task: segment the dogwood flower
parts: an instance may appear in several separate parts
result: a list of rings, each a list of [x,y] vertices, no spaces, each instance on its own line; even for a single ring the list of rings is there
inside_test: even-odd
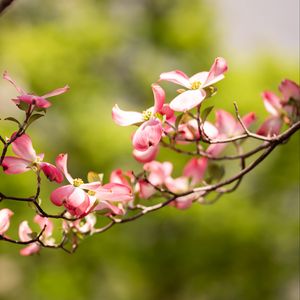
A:
[[[46,177],[51,181],[55,181],[59,183],[63,182],[63,176],[61,172],[53,165],[47,162],[43,162],[44,154],[36,154],[34,149],[30,138],[27,134],[23,134],[12,142],[12,149],[16,156],[17,157],[10,156],[6,156],[3,161],[2,166],[5,174],[18,174],[26,172],[30,170],[37,171],[42,170]],[[15,134],[11,137],[13,138]]]
[[[10,219],[14,213],[9,209],[5,208],[0,210],[0,235],[2,235],[9,229],[10,223]]]
[[[68,91],[69,90],[69,86],[65,86],[54,90],[41,96],[39,96],[25,92],[22,88],[18,86],[14,80],[10,77],[7,71],[6,70],[3,74],[3,79],[4,79],[10,82],[15,88],[19,94],[16,99],[12,99],[14,100],[12,101],[18,105],[21,101],[22,102],[33,105],[40,108],[47,108],[51,106],[51,102],[50,102],[46,99],[48,98],[62,94]]]
[[[40,238],[43,243],[47,245],[54,245],[54,239],[50,236],[52,236],[53,229],[53,225],[52,221],[47,218],[43,217],[37,214],[34,218],[34,222],[38,224],[41,230],[44,230]],[[32,237],[33,232],[31,228],[29,226],[28,221],[24,221],[20,223],[19,228],[19,237],[21,241],[25,242],[29,241],[33,239],[33,235]],[[37,242],[30,244],[24,248],[20,250],[20,254],[23,256],[28,256],[39,252],[41,248],[41,245]]]
[[[126,126],[136,124],[140,125],[136,132],[134,134],[132,139],[132,143],[135,149],[139,151],[144,151],[148,150],[152,146],[157,146],[162,136],[163,132],[162,119],[164,115],[166,119],[170,119],[173,117],[171,112],[164,103],[165,99],[165,93],[163,89],[157,84],[152,84],[152,89],[154,97],[154,106],[141,113],[140,112],[128,111],[121,110],[116,104],[112,110],[112,116],[115,123],[121,126]]]
[[[189,77],[183,72],[178,70],[162,73],[160,77],[159,81],[168,81],[182,86],[187,89],[179,90],[180,94],[171,101],[170,104],[171,109],[175,111],[185,112],[197,106],[210,94],[214,93],[215,89],[211,86],[224,78],[223,72],[224,73],[228,70],[227,64],[224,58],[218,56],[215,60],[209,72],[201,72]]]

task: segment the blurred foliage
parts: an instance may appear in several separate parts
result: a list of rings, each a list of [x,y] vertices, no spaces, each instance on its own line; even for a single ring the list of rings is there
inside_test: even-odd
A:
[[[217,107],[233,110],[232,102],[237,100],[242,114],[252,110],[258,113],[260,123],[266,114],[259,94],[265,89],[276,91],[278,83],[285,77],[298,81],[299,73],[292,61],[285,61],[266,56],[255,58],[244,65],[237,64],[233,56],[220,50],[218,31],[214,24],[214,7],[202,1],[130,0],[42,1],[18,1],[0,19],[0,70],[6,69],[27,90],[41,94],[68,83],[72,88],[67,94],[53,99],[54,105],[49,109],[46,119],[40,120],[30,129],[37,151],[46,153],[46,160],[53,161],[57,153],[69,152],[69,168],[72,174],[82,178],[91,169],[108,174],[117,167],[139,170],[140,166],[131,157],[130,128],[119,128],[111,120],[111,108],[117,101],[123,109],[142,110],[152,105],[151,83],[156,81],[161,72],[176,69],[184,70],[188,74],[208,69],[216,56],[226,56],[230,69],[225,80],[218,85],[219,91],[213,102]],[[299,136],[294,136],[287,145],[279,147],[266,161],[247,177],[239,190],[212,206],[195,206],[187,211],[178,211],[170,207],[137,221],[119,226],[100,236],[87,239],[72,256],[60,252],[44,250],[39,257],[20,258],[16,246],[1,243],[0,251],[0,299],[61,300],[102,299],[108,300],[163,299],[167,300],[296,299],[297,288],[298,232],[298,216]],[[0,189],[18,195],[31,195],[33,174],[6,176],[0,173]],[[8,100],[16,93],[6,82],[0,82],[0,118],[10,115],[19,116],[18,112]],[[12,222],[17,224],[25,218],[33,219],[27,208],[19,204],[4,202],[1,206],[9,206],[16,212]],[[178,170],[188,160],[161,149],[160,160],[174,159]],[[43,191],[44,206],[52,209],[47,196],[56,184],[45,184]],[[8,134],[14,126],[0,120],[1,131]],[[9,231],[11,235],[16,234],[17,225]]]

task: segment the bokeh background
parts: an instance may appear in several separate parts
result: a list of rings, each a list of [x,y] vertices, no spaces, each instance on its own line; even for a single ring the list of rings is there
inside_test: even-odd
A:
[[[191,0],[84,0],[60,1],[16,0],[14,4],[0,19],[0,70],[7,70],[27,90],[41,94],[68,83],[72,88],[67,94],[55,98],[46,118],[39,121],[30,129],[37,151],[46,153],[47,160],[52,161],[57,153],[68,152],[71,173],[83,178],[90,169],[108,174],[116,168],[139,170],[140,166],[131,156],[130,135],[133,129],[116,127],[111,118],[111,107],[117,102],[125,109],[142,110],[152,104],[150,84],[156,80],[161,72],[179,68],[189,74],[208,69],[216,56],[222,56],[227,59],[230,69],[224,81],[219,84],[219,91],[214,101],[217,106],[233,111],[232,102],[238,101],[241,112],[256,111],[260,121],[267,115],[259,94],[266,89],[276,91],[281,80],[287,77],[299,83],[299,4],[298,0],[280,1]],[[104,234],[87,239],[73,255],[45,249],[39,256],[19,257],[18,247],[4,243],[0,244],[0,299],[18,300],[70,300],[100,299],[107,300],[233,300],[237,299],[298,300],[299,259],[299,134],[291,138],[288,144],[281,146],[261,165],[245,178],[239,190],[211,206],[194,205],[190,210],[180,211],[170,207],[131,223],[115,227]],[[5,176],[0,172],[0,189],[10,194],[31,195],[33,190],[33,174]],[[5,81],[0,82],[0,118],[20,115],[10,99],[17,93]],[[16,212],[12,220],[11,236],[16,234],[17,224],[24,219],[31,219],[33,215],[26,205],[4,202],[1,207],[10,207]],[[159,160],[173,159],[178,167],[188,160],[162,151]],[[44,205],[48,207],[48,194],[56,185],[45,183],[43,191]],[[13,126],[0,119],[0,132],[8,135]]]

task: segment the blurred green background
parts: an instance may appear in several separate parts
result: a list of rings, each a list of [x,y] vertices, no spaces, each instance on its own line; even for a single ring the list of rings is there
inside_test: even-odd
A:
[[[260,121],[267,115],[259,95],[265,89],[277,91],[278,84],[284,77],[299,82],[298,57],[278,55],[275,48],[249,55],[244,61],[237,61],[235,53],[226,43],[221,22],[217,22],[216,3],[207,1],[127,0],[44,1],[31,0],[17,2],[0,19],[0,71],[7,69],[14,79],[27,90],[40,94],[69,83],[71,89],[67,94],[52,99],[54,104],[48,111],[47,117],[34,124],[30,131],[37,152],[46,152],[46,161],[52,161],[58,153],[69,152],[69,168],[74,176],[83,178],[90,169],[108,174],[115,168],[139,170],[140,166],[131,156],[130,135],[133,129],[117,127],[111,119],[111,107],[117,102],[123,109],[142,110],[152,105],[151,83],[156,81],[161,72],[179,68],[189,74],[208,69],[216,56],[223,56],[228,60],[230,71],[219,85],[219,92],[213,101],[218,107],[232,110],[232,101],[238,101],[241,112],[256,111]],[[239,190],[211,206],[195,205],[187,211],[179,211],[170,207],[131,223],[115,227],[104,234],[87,239],[72,256],[60,251],[43,250],[39,256],[19,257],[18,247],[4,243],[0,244],[0,299],[49,300],[57,299],[66,300],[100,299],[107,300],[150,300],[154,299],[175,300],[210,300],[297,299],[299,262],[299,135],[295,135],[286,145],[280,147],[261,165],[245,178]],[[33,174],[6,176],[0,173],[0,191],[18,195],[31,195]],[[10,99],[17,93],[8,83],[0,81],[0,117],[21,116]],[[0,206],[12,208],[15,212],[9,234],[16,234],[17,224],[24,219],[32,220],[33,215],[26,205],[4,202]],[[162,151],[158,160],[174,159],[178,167],[188,160]],[[45,183],[43,191],[44,205],[48,207],[48,194],[57,185]],[[0,132],[8,135],[14,126],[0,120]]]

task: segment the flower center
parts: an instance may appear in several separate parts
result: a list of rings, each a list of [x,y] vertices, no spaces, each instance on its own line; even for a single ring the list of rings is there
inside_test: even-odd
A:
[[[196,90],[200,88],[201,84],[201,82],[199,81],[195,81],[197,82],[193,82],[191,88],[192,90]]]
[[[147,121],[150,119],[152,115],[152,111],[149,109],[147,110],[142,112],[144,120]]]
[[[97,193],[94,191],[89,190],[88,193],[88,195],[93,196]]]
[[[75,178],[73,181],[73,185],[74,187],[78,187],[82,184],[84,183],[82,179],[80,178]]]

